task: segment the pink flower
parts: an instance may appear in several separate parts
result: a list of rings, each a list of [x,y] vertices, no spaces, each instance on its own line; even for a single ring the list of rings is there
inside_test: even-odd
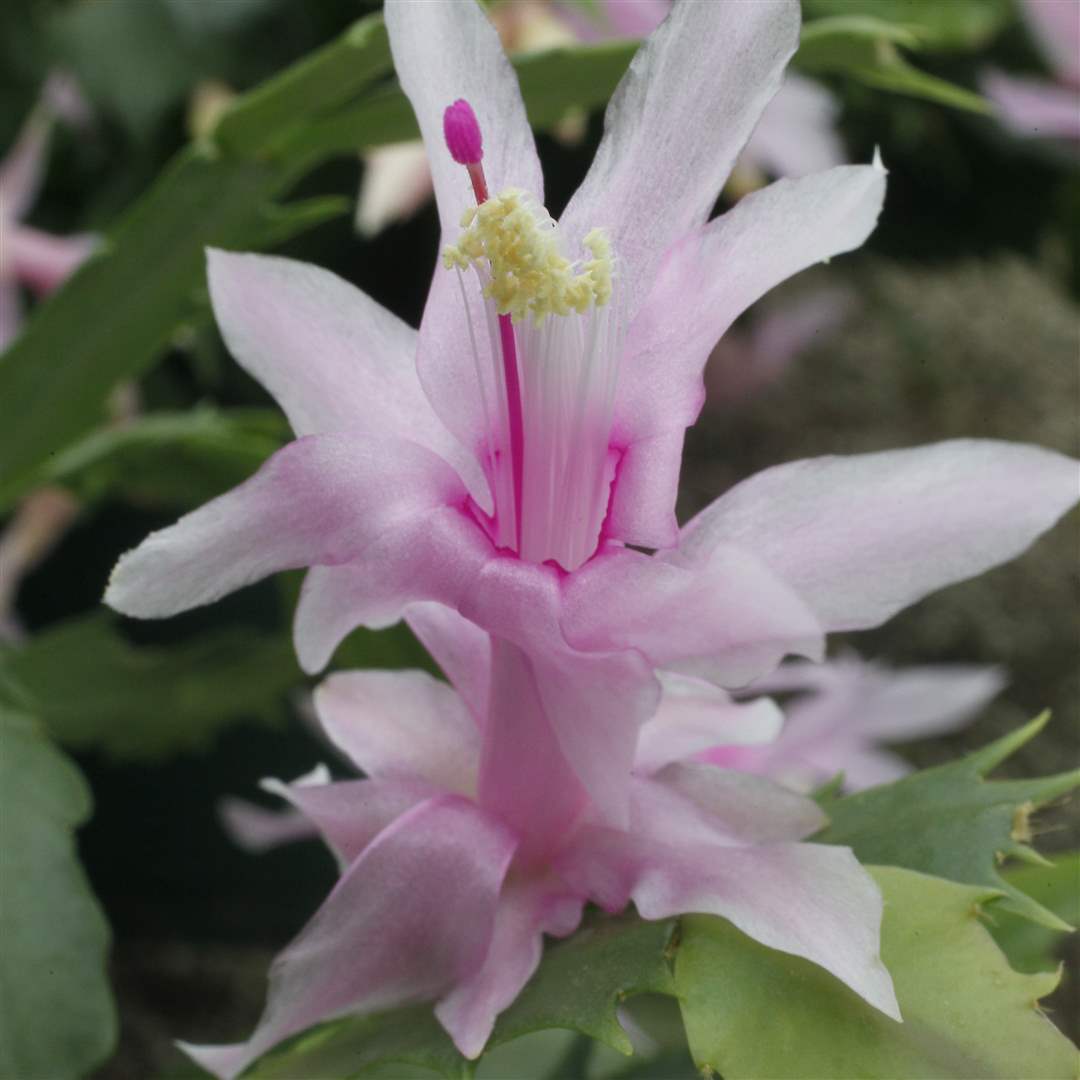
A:
[[[900,1018],[890,979],[878,956],[881,895],[848,849],[798,842],[822,826],[825,817],[813,802],[761,779],[669,756],[639,756],[631,786],[628,826],[612,829],[585,799],[567,816],[565,791],[578,789],[543,718],[545,708],[525,655],[436,604],[411,610],[411,623],[463,692],[420,673],[367,671],[334,674],[316,691],[316,705],[327,735],[371,779],[326,783],[269,784],[316,824],[342,864],[342,877],[320,910],[273,964],[267,1009],[249,1042],[236,1046],[186,1048],[199,1063],[221,1077],[232,1077],[277,1042],[322,1020],[432,1000],[439,1020],[466,1057],[480,1055],[498,1014],[512,1002],[540,962],[543,935],[564,936],[575,930],[587,900],[615,913],[632,901],[646,920],[693,911],[721,915],[764,944],[819,963],[895,1020]],[[771,703],[728,704],[711,712],[713,743],[740,725],[770,724]],[[480,704],[475,694],[490,684],[490,701]],[[544,817],[544,830],[520,828]]]
[[[419,334],[331,273],[283,259],[212,252],[208,279],[217,318],[232,352],[280,401],[299,436],[247,482],[156,534],[119,560],[105,600],[130,616],[161,617],[198,606],[284,568],[310,567],[296,615],[295,642],[304,668],[318,671],[353,627],[391,625],[413,601],[434,600],[455,609],[526,657],[545,725],[592,805],[620,827],[630,815],[629,779],[638,731],[659,700],[653,669],[675,669],[738,687],[774,668],[786,653],[821,658],[825,632],[872,627],[928,592],[1019,554],[1078,498],[1076,462],[1038,447],[961,439],[924,448],[790,463],[745,480],[680,530],[674,512],[683,435],[702,407],[702,369],[714,344],[743,309],[789,274],[860,244],[875,224],[885,188],[882,168],[850,166],[774,184],[707,224],[714,199],[797,44],[799,11],[796,1],[680,3],[637,56],[608,109],[605,135],[592,169],[556,227],[540,208],[543,181],[517,84],[492,27],[472,0],[434,4],[389,0],[386,16],[396,63],[428,147],[445,236],[460,256],[480,242],[534,258],[533,268],[437,269]],[[444,146],[443,111],[462,97],[472,103],[484,141],[482,163],[456,163]],[[514,321],[481,292],[518,283],[504,298],[508,311],[572,296],[584,310]],[[609,251],[616,261],[610,301],[603,302]],[[472,194],[486,188],[494,197],[477,213]],[[478,218],[461,237],[465,212]]]
[[[41,102],[26,121],[13,146],[0,164],[0,352],[17,336],[22,320],[22,300],[19,287],[24,285],[39,295],[45,295],[59,287],[89,255],[97,243],[97,238],[86,234],[67,237],[55,236],[22,223],[40,189],[49,133],[54,114],[84,123],[86,114],[85,106],[70,80],[63,75],[54,75],[46,83]]]
[[[805,792],[843,772],[846,790],[856,790],[892,781],[912,770],[903,759],[882,748],[881,744],[927,737],[959,729],[1002,689],[1005,681],[1001,670],[990,666],[941,665],[891,669],[847,653],[821,665],[793,660],[738,693],[740,699],[759,694],[795,693],[796,697],[784,705],[784,723],[781,732],[749,741],[745,729],[741,740],[703,750],[697,758],[731,769],[754,772]],[[665,704],[645,728],[659,727],[653,738],[664,739],[664,719],[678,719],[683,713],[715,707],[717,688],[685,677],[673,686],[665,682]]]
[[[996,70],[988,71],[982,78],[982,89],[996,106],[1000,119],[1015,134],[1026,137],[1080,139],[1080,4],[1075,0],[1023,0],[1021,7],[1030,33],[1056,77],[1056,83],[1034,78],[1015,77]]]

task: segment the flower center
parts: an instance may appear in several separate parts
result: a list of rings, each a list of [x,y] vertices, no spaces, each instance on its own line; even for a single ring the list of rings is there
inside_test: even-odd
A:
[[[487,469],[495,501],[494,539],[531,562],[555,561],[566,570],[576,569],[595,552],[605,514],[614,464],[609,449],[620,323],[613,311],[613,260],[606,233],[594,228],[581,240],[586,258],[574,263],[560,249],[557,225],[532,195],[512,188],[490,196],[482,166],[482,140],[471,106],[459,99],[444,113],[444,133],[451,156],[468,170],[478,205],[463,214],[461,236],[442,253],[445,268],[458,272],[489,429]],[[483,317],[477,318],[468,292],[479,284]]]

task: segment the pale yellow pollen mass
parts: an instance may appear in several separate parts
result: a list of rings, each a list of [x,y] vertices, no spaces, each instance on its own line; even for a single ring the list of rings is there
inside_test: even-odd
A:
[[[584,312],[592,305],[603,306],[612,296],[612,259],[609,241],[603,230],[594,228],[582,240],[592,258],[582,263],[573,263],[559,252],[554,222],[539,205],[522,191],[509,189],[464,212],[461,221],[462,233],[457,243],[444,248],[443,262],[446,269],[463,269],[479,265],[491,275],[483,294],[493,300],[499,314],[509,314],[516,322],[531,316],[538,326],[548,316]]]

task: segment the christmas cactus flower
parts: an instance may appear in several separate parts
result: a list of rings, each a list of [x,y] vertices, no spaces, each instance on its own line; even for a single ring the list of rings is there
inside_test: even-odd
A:
[[[759,941],[822,966],[892,1018],[900,1019],[891,981],[878,955],[882,898],[849,849],[800,842],[825,822],[816,804],[765,779],[695,762],[645,740],[630,781],[630,812],[625,828],[613,828],[585,797],[541,719],[545,708],[528,659],[515,645],[487,635],[445,607],[424,604],[410,613],[414,627],[463,692],[421,673],[368,671],[334,674],[316,690],[316,708],[327,735],[370,779],[327,783],[311,776],[296,784],[268,783],[318,826],[342,866],[341,879],[315,916],[273,963],[267,1007],[249,1042],[235,1046],[186,1048],[198,1062],[220,1077],[232,1077],[281,1040],[323,1020],[433,1000],[436,1015],[464,1056],[476,1058],[485,1046],[497,1015],[512,1002],[539,964],[543,935],[565,936],[575,929],[588,900],[613,913],[633,902],[642,918],[658,919],[689,911],[721,915]],[[712,742],[727,739],[732,728],[775,726],[775,706],[764,701],[712,710]]]
[[[656,711],[658,667],[703,676],[723,686],[743,686],[791,653],[820,660],[826,631],[872,627],[924,594],[1018,555],[1077,499],[1077,464],[1039,447],[969,440],[853,457],[810,460],[773,468],[738,485],[680,530],[674,514],[683,435],[702,407],[704,361],[736,316],[773,285],[803,268],[860,245],[877,221],[886,177],[878,166],[847,166],[769,186],[708,222],[714,200],[798,43],[797,0],[680,3],[637,55],[608,109],[605,135],[589,174],[556,225],[543,209],[540,167],[516,81],[492,27],[473,0],[432,4],[388,0],[385,16],[399,77],[414,106],[431,162],[445,242],[418,334],[333,274],[289,260],[213,252],[208,273],[215,313],[231,351],[280,401],[298,435],[249,481],[152,536],[117,563],[105,600],[127,615],[156,618],[187,610],[282,569],[310,566],[295,620],[295,643],[304,668],[318,671],[354,626],[388,626],[414,601],[440,601],[494,635],[528,667],[551,741],[593,806],[617,827],[630,820],[629,784],[639,726]]]

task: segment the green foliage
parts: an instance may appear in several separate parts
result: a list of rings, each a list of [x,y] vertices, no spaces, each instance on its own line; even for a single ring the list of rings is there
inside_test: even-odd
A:
[[[60,741],[76,750],[97,749],[118,760],[150,761],[206,745],[221,727],[240,718],[276,716],[281,710],[283,693],[302,682],[288,639],[237,629],[214,630],[182,644],[168,647],[133,647],[120,636],[108,615],[97,614],[64,622],[31,639],[25,646],[0,652],[0,689],[7,697],[13,680],[31,695],[42,724]]]
[[[1072,926],[1080,925],[1080,852],[1072,852],[1047,861],[1045,865],[1023,865],[1011,868],[1003,874],[1010,886],[1015,887]],[[1060,963],[1056,954],[1064,938],[1064,932],[1050,928],[1004,910],[998,905],[988,915],[989,928],[996,941],[1008,957],[1014,969],[1025,972],[1055,971]]]
[[[85,1075],[108,1055],[116,1040],[116,1019],[105,967],[109,930],[76,857],[72,832],[90,816],[90,793],[79,771],[51,743],[36,720],[18,708],[0,702],[0,881],[3,891],[0,924],[0,1076],[73,1078]]]
[[[645,922],[630,914],[618,917],[593,916],[572,938],[548,946],[539,970],[515,1002],[499,1018],[489,1044],[489,1049],[541,1030],[559,1028],[574,1030],[629,1055],[633,1049],[616,1016],[617,1004],[630,995],[645,993],[672,994],[674,987],[666,956],[674,926],[674,921]],[[378,1066],[393,1064],[425,1067],[449,1078],[470,1077],[473,1066],[460,1056],[434,1017],[431,1006],[417,1006],[377,1016],[330,1022],[288,1041],[266,1055],[246,1074],[258,1080],[283,1080],[300,1076],[334,1076],[346,1080]]]
[[[1076,1048],[1038,1011],[1037,1002],[1057,985],[1055,974],[1023,975],[1013,972],[978,918],[980,905],[996,896],[993,890],[956,884],[888,866],[872,871],[886,898],[881,954],[892,975],[905,1022],[900,1024],[882,1015],[824,970],[804,960],[766,948],[743,935],[725,920],[704,916],[684,917],[674,973],[692,1053],[699,1066],[719,1072],[727,1080],[777,1080],[828,1077],[832,1080],[934,1080],[964,1078],[970,1080],[1075,1078]]]
[[[1057,931],[1071,929],[1056,914],[1001,877],[996,867],[1008,856],[1031,859],[1029,817],[1034,809],[1080,785],[1080,769],[1050,777],[986,782],[985,775],[1043,729],[1049,715],[1043,715],[1022,728],[957,761],[919,772],[895,782],[824,803],[831,822],[814,840],[850,846],[862,863],[904,867],[945,878],[998,890],[1005,894],[1004,907]]]
[[[904,31],[921,47],[932,48],[973,50],[984,46],[1009,20],[1011,13],[1009,0],[903,0],[802,0],[806,18],[868,16]]]
[[[804,26],[799,49],[794,61],[797,67],[811,75],[839,74],[876,89],[923,99],[942,105],[979,113],[989,113],[989,104],[979,95],[910,65],[897,46],[915,49],[921,45],[919,36],[909,28],[877,18],[876,14],[841,15],[814,21]]]

